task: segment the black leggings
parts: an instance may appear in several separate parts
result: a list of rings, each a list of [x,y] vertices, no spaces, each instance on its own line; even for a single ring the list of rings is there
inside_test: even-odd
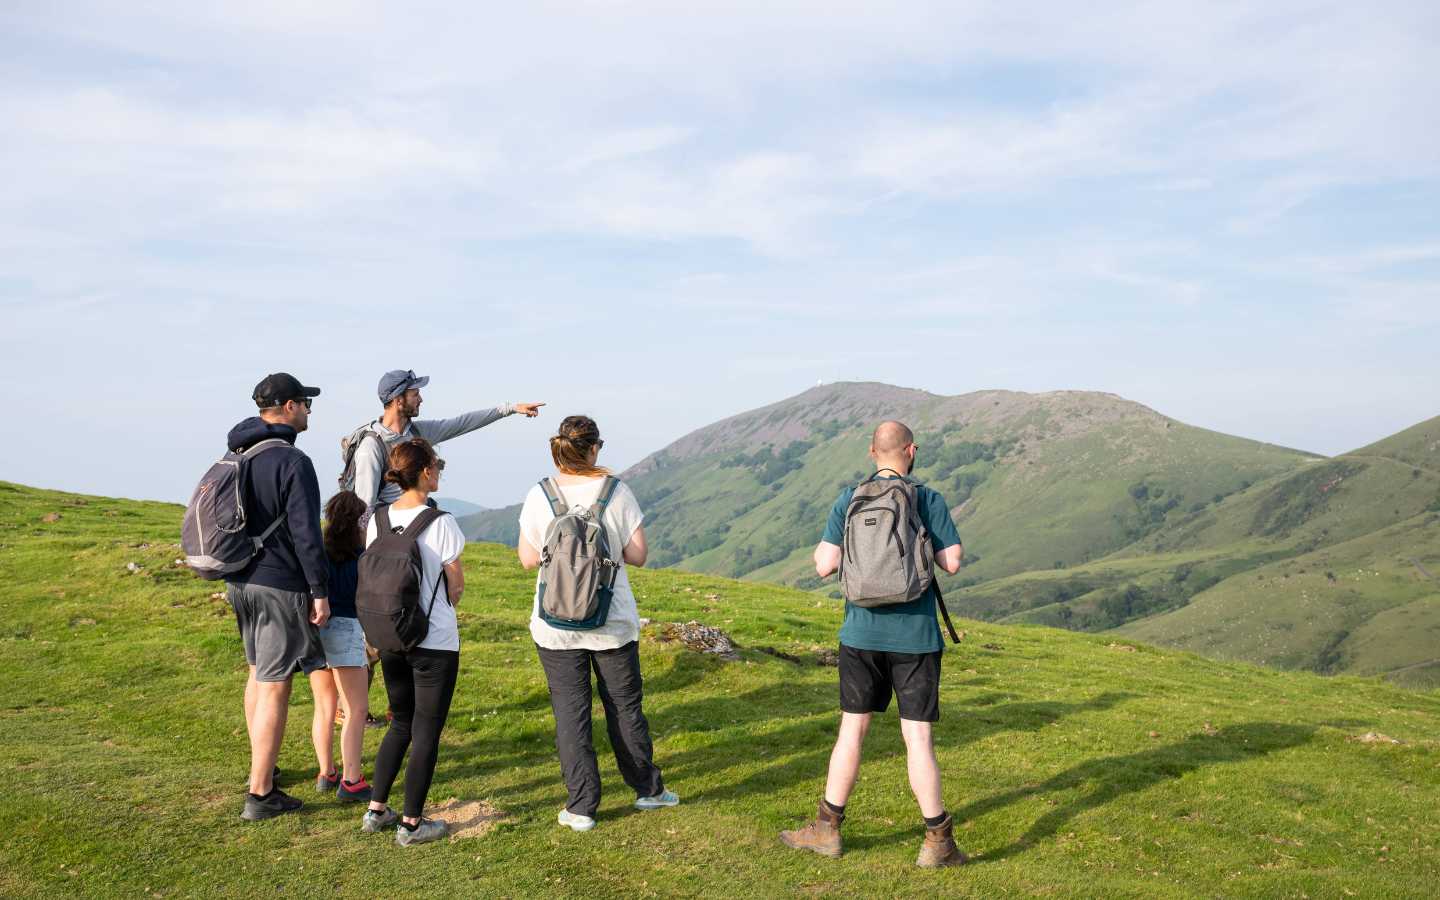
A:
[[[382,803],[386,802],[407,750],[411,750],[405,777],[404,816],[417,818],[422,815],[437,759],[439,738],[447,718],[457,678],[459,655],[457,651],[418,649],[403,653],[382,651],[380,661],[393,719],[376,755],[372,799]]]

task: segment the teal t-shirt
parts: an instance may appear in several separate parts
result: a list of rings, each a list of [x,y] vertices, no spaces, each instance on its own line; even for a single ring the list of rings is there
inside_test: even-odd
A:
[[[906,603],[873,608],[861,608],[846,602],[844,622],[840,632],[840,643],[855,649],[908,653],[929,653],[943,650],[944,646],[937,619],[935,587],[931,586],[922,596]],[[938,552],[961,543],[959,533],[950,517],[947,502],[938,492],[917,482],[917,498],[920,516],[929,534],[933,549]],[[856,489],[850,486],[841,492],[830,512],[822,542],[843,546],[845,513]]]

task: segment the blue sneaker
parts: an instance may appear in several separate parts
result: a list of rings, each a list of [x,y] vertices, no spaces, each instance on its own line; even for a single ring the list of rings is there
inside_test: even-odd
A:
[[[572,813],[567,809],[562,809],[557,818],[558,823],[568,827],[577,832],[586,832],[596,827],[596,820],[592,817]]]
[[[367,810],[362,818],[361,829],[362,833],[372,834],[396,827],[400,818],[398,814],[388,807],[382,813],[371,810]]]
[[[450,835],[446,821],[422,818],[415,828],[407,828],[402,824],[396,827],[395,843],[400,846],[409,846],[437,841]]]
[[[668,807],[673,807],[679,804],[680,798],[673,791],[666,789],[660,794],[648,797],[639,797],[634,804],[635,808],[639,810],[650,810]]]

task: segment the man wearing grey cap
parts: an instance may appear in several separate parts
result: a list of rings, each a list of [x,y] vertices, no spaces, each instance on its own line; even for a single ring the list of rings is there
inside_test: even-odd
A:
[[[428,384],[429,376],[417,376],[412,370],[392,370],[382,375],[377,388],[377,395],[384,409],[383,416],[353,433],[344,444],[346,454],[350,455],[340,480],[341,489],[350,488],[371,508],[379,504],[393,502],[402,492],[397,485],[383,482],[390,448],[405,440],[420,437],[436,444],[482,428],[502,418],[518,413],[528,417],[536,417],[544,403],[508,403],[498,407],[472,411],[453,418],[425,420],[416,419],[423,401],[420,390]]]

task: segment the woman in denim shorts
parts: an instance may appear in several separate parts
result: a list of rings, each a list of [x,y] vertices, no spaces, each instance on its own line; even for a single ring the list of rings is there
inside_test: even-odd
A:
[[[312,737],[319,768],[315,789],[322,793],[334,792],[339,800],[353,802],[369,801],[372,792],[361,768],[362,743],[368,712],[367,657],[362,629],[356,616],[355,601],[358,558],[364,547],[364,533],[359,523],[367,507],[353,491],[340,491],[329,500],[325,508],[324,544],[329,563],[331,619],[320,631],[327,667],[311,673],[309,677],[315,700]],[[341,738],[342,771],[335,768],[333,752],[333,733],[337,704],[344,710]]]

